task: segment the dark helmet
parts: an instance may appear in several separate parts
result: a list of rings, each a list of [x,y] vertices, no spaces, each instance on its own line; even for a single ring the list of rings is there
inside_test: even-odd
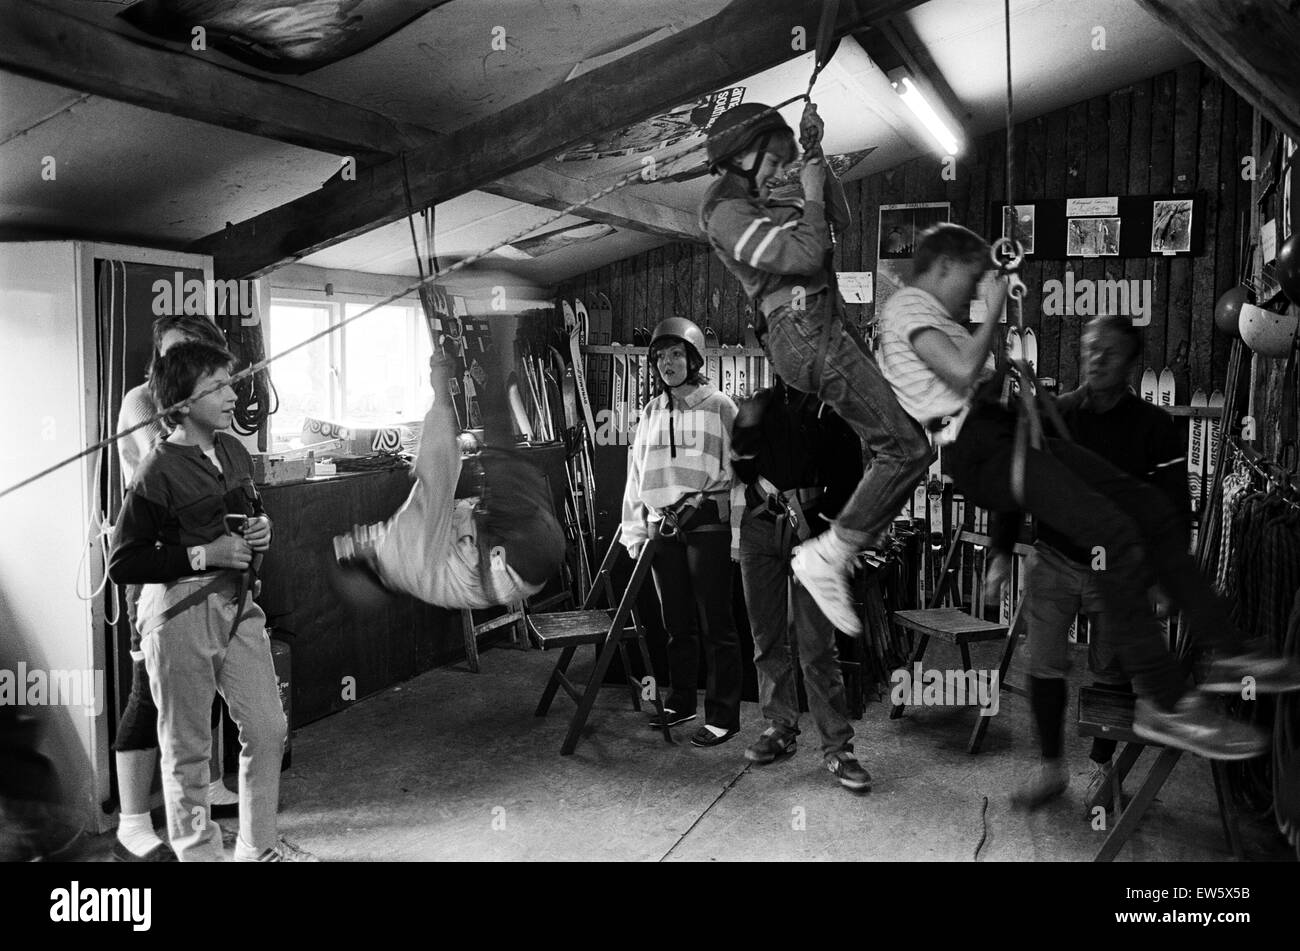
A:
[[[704,336],[700,328],[693,322],[684,318],[666,318],[657,324],[652,334],[649,348],[652,355],[660,345],[661,341],[680,340],[687,346],[688,363],[693,358],[699,365],[703,365],[705,344]]]
[[[761,103],[745,103],[731,108],[722,113],[708,129],[706,147],[710,171],[715,172],[730,159],[748,149],[761,140],[765,144],[767,139],[779,132],[787,133],[793,141],[793,132],[780,113]]]

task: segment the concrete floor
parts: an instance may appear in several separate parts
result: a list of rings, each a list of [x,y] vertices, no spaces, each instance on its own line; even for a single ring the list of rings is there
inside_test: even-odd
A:
[[[910,708],[903,720],[889,721],[887,704],[872,702],[857,728],[856,752],[874,778],[873,791],[860,795],[844,790],[824,769],[815,734],[804,733],[795,756],[767,767],[747,764],[743,751],[765,728],[754,703],[743,705],[741,734],[720,748],[696,749],[687,742],[699,720],[674,731],[678,744],[670,747],[631,710],[626,690],[605,688],[574,756],[558,755],[572,706],[562,694],[546,719],[532,714],[556,654],[498,649],[485,652],[477,676],[461,665],[434,670],[294,732],[292,768],[283,775],[280,831],[325,861],[544,860],[724,861],[735,860],[1091,861],[1104,836],[1081,817],[1090,741],[1074,735],[1078,674],[1072,684],[1067,742],[1073,785],[1061,800],[1031,816],[1011,811],[1008,794],[1038,766],[1026,700],[1005,694],[978,756],[964,752],[975,712],[956,708]],[[1221,831],[1208,761],[1184,755],[1118,861],[1232,861]],[[1251,861],[1295,861],[1271,821],[1242,816],[1241,829]],[[926,668],[958,667],[957,653],[935,644],[926,656]],[[109,860],[113,833],[96,838],[86,859]],[[1124,789],[1134,791],[1154,754],[1147,752]],[[993,663],[974,646],[974,665]],[[1076,656],[1076,672],[1087,665],[1083,651]]]
[[[1006,694],[977,757],[964,752],[974,711],[942,708],[912,709],[901,721],[889,721],[887,705],[872,702],[858,728],[857,752],[875,779],[871,793],[848,793],[824,770],[815,737],[804,734],[793,758],[765,767],[748,765],[742,751],[764,729],[755,704],[745,704],[741,736],[706,751],[689,746],[690,729],[675,730],[679,743],[670,747],[631,710],[626,692],[606,687],[575,755],[562,758],[558,752],[572,705],[562,696],[546,719],[532,713],[555,655],[499,649],[485,653],[477,676],[456,665],[430,672],[294,733],[293,766],[283,779],[281,831],[325,860],[635,860],[639,861],[798,860],[1090,861],[1104,836],[1082,819],[1082,795],[1088,776],[1087,743],[1067,727],[1067,748],[1073,767],[1072,787],[1059,802],[1030,817],[1010,811],[1007,796],[1038,765],[1026,701]],[[1231,861],[1221,831],[1208,762],[1185,755],[1119,859],[1131,861]],[[1248,857],[1257,861],[1293,858],[1270,822],[1242,817]],[[958,664],[938,646],[927,657],[927,668]]]

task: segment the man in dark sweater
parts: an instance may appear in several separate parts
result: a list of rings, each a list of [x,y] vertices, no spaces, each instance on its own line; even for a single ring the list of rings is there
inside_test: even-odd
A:
[[[1058,409],[1073,441],[1127,474],[1157,486],[1169,500],[1177,517],[1177,529],[1185,543],[1190,529],[1189,504],[1185,468],[1185,446],[1173,418],[1166,411],[1137,397],[1127,386],[1142,350],[1141,335],[1128,320],[1112,316],[1094,318],[1084,329],[1081,354],[1082,386],[1058,399]],[[1072,543],[1062,532],[1043,522],[1038,528],[1034,554],[1027,561],[1022,616],[1028,628],[1030,696],[1043,759],[1040,773],[1013,796],[1015,805],[1034,810],[1059,796],[1067,789],[1069,773],[1063,753],[1063,725],[1068,693],[1066,677],[1070,668],[1068,630],[1080,611],[1094,618],[1105,609],[1101,591],[1090,565],[1092,554]],[[1089,656],[1090,668],[1106,686],[1123,686],[1128,678],[1117,672],[1112,653],[1101,636],[1102,625],[1092,624]],[[1108,787],[1115,741],[1097,739],[1092,749],[1093,770],[1089,790]]]
[[[861,792],[870,789],[871,777],[854,756],[846,696],[836,648],[834,628],[804,587],[789,585],[791,553],[795,545],[825,531],[858,484],[862,473],[860,442],[852,429],[814,396],[792,391],[779,381],[776,386],[742,402],[732,432],[732,466],[737,479],[746,484],[746,506],[740,528],[740,560],[746,605],[753,636],[761,709],[770,726],[745,753],[750,762],[769,763],[795,753],[799,713],[794,663],[802,669],[810,712],[819,733],[825,767],[848,789]]]

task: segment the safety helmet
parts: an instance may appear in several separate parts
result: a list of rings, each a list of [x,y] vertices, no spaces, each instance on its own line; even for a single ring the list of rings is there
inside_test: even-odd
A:
[[[788,133],[793,141],[794,135],[789,125],[779,113],[760,103],[743,103],[723,112],[708,129],[706,147],[710,172],[715,172],[721,167],[730,167],[744,176],[744,171],[727,163],[733,158],[756,144],[763,146],[775,134],[781,132]]]
[[[695,370],[703,366],[705,343],[703,332],[696,324],[688,319],[675,317],[662,320],[654,327],[649,346],[649,353],[653,356],[657,348],[667,341],[682,341],[686,348],[689,368]],[[656,365],[655,370],[657,375],[658,370]]]
[[[1243,342],[1254,352],[1267,357],[1288,357],[1296,334],[1298,320],[1296,315],[1273,312],[1247,302],[1240,307],[1240,331]]]

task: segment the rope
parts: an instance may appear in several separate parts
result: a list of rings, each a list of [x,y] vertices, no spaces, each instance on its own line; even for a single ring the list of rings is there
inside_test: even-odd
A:
[[[429,284],[469,267],[498,250],[524,238],[533,233],[630,185],[643,182],[639,168],[606,187],[558,211],[549,217],[453,264],[441,272],[427,275],[349,318],[344,319],[268,358],[261,359],[233,375],[228,384],[234,386],[267,368],[270,364],[337,332],[349,324],[414,293],[422,293]],[[159,410],[153,416],[97,442],[0,491],[1,499],[97,451],[114,444],[120,438],[147,426],[171,413],[178,413],[181,409],[227,385],[223,383],[210,386],[171,406]],[[801,93],[766,109],[736,126],[736,130],[742,129],[797,101],[810,99],[807,93]],[[704,148],[707,142],[701,141],[683,152],[683,156]]]

